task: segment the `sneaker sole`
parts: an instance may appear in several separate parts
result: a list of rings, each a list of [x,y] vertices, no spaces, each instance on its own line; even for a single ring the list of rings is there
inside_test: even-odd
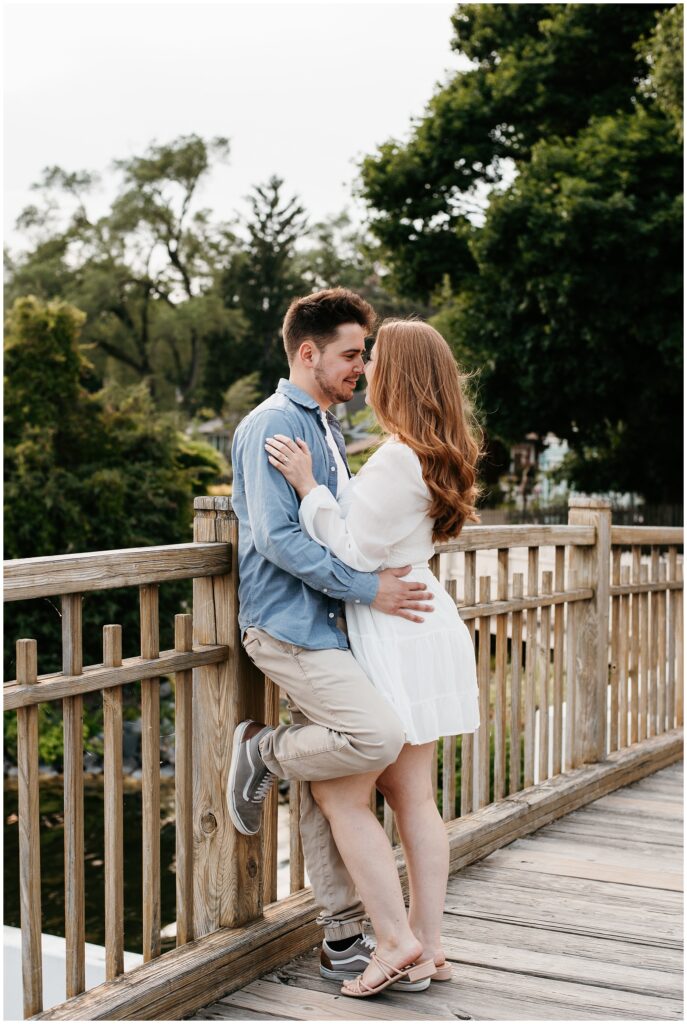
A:
[[[240,817],[236,809],[234,801],[233,782],[237,764],[240,748],[242,738],[250,722],[243,722],[238,725],[233,733],[232,753],[227,788],[227,806],[230,818],[236,829],[244,836],[251,836],[257,834],[258,830],[253,831],[247,830]]]
[[[404,980],[399,981],[387,987],[391,989],[401,989],[405,991],[416,992],[425,991],[430,985],[431,978],[426,978],[415,982]],[[320,975],[327,980],[344,982],[346,980],[352,980],[359,975],[351,972],[331,970],[320,964]]]

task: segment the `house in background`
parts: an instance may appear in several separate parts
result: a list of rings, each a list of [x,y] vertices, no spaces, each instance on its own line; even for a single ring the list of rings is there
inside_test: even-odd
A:
[[[231,448],[233,433],[222,418],[217,417],[203,423],[199,426],[195,426],[188,429],[187,433],[198,436],[230,460]]]

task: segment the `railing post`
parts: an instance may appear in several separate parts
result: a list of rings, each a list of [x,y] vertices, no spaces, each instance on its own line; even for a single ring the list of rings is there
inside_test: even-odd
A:
[[[227,496],[197,497],[194,502],[194,542],[223,542],[231,545],[231,572],[226,575],[197,578],[193,580],[193,607],[194,643],[228,645],[229,657],[220,664],[193,669],[193,769],[194,895],[194,938],[200,937],[224,926],[235,927],[261,916],[263,903],[262,831],[253,837],[242,836],[234,828],[227,811],[226,788],[231,756],[231,743],[235,724],[247,717],[261,719],[264,712],[264,677],[251,663],[241,646],[238,622],[238,523]]]
[[[568,684],[574,688],[573,703],[574,723],[573,734],[572,767],[604,760],[606,752],[610,575],[611,506],[608,500],[591,497],[574,497],[569,500],[568,525],[595,526],[596,537],[594,546],[571,546],[570,553],[571,585],[577,587],[592,587],[595,593],[589,601],[575,603],[568,609],[575,615],[575,628],[573,632],[574,652],[569,664],[574,666],[573,677]]]

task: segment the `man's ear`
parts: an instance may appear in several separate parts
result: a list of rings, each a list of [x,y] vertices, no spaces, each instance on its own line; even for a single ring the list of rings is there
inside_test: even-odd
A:
[[[305,366],[312,367],[314,364],[314,356],[316,349],[316,347],[312,341],[306,339],[300,346],[298,350],[298,354],[301,361]]]

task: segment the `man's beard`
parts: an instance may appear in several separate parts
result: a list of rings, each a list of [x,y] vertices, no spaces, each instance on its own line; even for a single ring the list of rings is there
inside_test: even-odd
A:
[[[329,399],[332,404],[346,403],[353,396],[341,392],[332,384],[328,380],[325,374],[319,367],[315,367],[314,372],[315,380],[321,393]]]

